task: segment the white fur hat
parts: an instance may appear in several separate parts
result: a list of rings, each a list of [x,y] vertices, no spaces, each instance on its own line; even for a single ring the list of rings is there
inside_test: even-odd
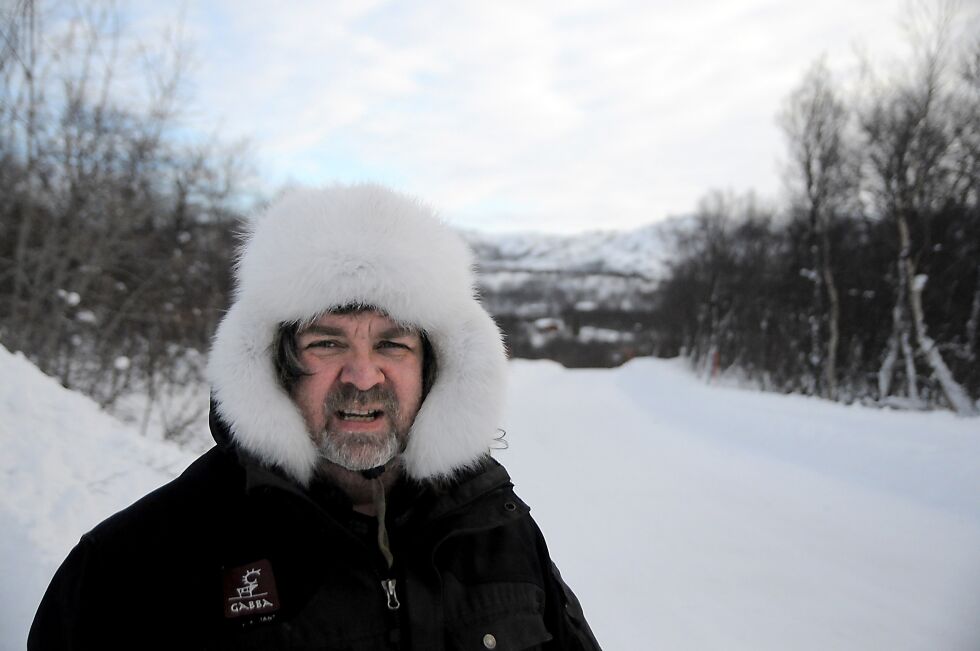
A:
[[[446,478],[480,460],[491,449],[501,417],[507,361],[498,327],[476,299],[471,251],[461,238],[420,202],[378,185],[365,184],[289,191],[252,222],[238,261],[236,299],[216,331],[208,366],[219,415],[229,426],[236,444],[268,464],[278,466],[302,485],[308,484],[319,459],[299,410],[279,383],[274,366],[272,344],[280,323],[307,320],[332,308],[358,303],[379,307],[395,320],[425,330],[437,358],[438,374],[415,419],[403,457],[407,475],[417,480]]]

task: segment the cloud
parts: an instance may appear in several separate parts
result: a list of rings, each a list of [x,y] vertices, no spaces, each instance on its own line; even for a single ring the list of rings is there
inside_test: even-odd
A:
[[[459,224],[477,228],[569,231],[601,227],[628,227],[694,209],[698,198],[711,188],[758,189],[765,195],[778,193],[781,138],[773,116],[810,62],[826,51],[840,70],[853,64],[852,45],[861,38],[871,47],[894,50],[899,42],[899,1],[784,3],[773,0],[701,0],[693,2],[419,2],[269,3],[253,0],[193,4],[188,14],[197,43],[196,91],[203,114],[221,124],[223,133],[250,138],[269,188],[288,179],[311,182],[377,177],[423,197]]]

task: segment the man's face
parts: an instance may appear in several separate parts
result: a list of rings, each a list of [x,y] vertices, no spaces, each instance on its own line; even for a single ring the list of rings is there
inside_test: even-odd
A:
[[[322,456],[329,461],[350,470],[365,470],[382,465],[404,448],[408,432],[421,405],[423,349],[420,335],[399,325],[386,316],[373,310],[347,314],[325,314],[297,334],[297,350],[301,363],[310,374],[299,379],[293,388],[292,395]]]

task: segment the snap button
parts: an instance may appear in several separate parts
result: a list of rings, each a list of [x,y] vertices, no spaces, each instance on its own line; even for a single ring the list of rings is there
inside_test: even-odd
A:
[[[496,639],[494,635],[488,633],[488,634],[484,635],[483,640],[483,644],[485,648],[490,649],[495,649],[497,645]]]
[[[504,506],[505,510],[510,511],[515,511],[517,509],[517,505],[513,502],[511,501],[507,501],[509,502],[505,502]]]

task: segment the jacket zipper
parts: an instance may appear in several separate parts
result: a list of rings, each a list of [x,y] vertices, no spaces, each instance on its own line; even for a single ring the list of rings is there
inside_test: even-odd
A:
[[[382,580],[381,584],[386,596],[387,604],[387,608],[391,611],[397,611],[401,605],[397,595],[396,586],[396,579],[392,578]]]
[[[386,603],[388,613],[387,642],[389,646],[385,648],[401,649],[403,644],[402,635],[403,624],[401,614],[399,611],[401,604],[397,592],[397,580],[394,578],[385,578],[380,581]]]

